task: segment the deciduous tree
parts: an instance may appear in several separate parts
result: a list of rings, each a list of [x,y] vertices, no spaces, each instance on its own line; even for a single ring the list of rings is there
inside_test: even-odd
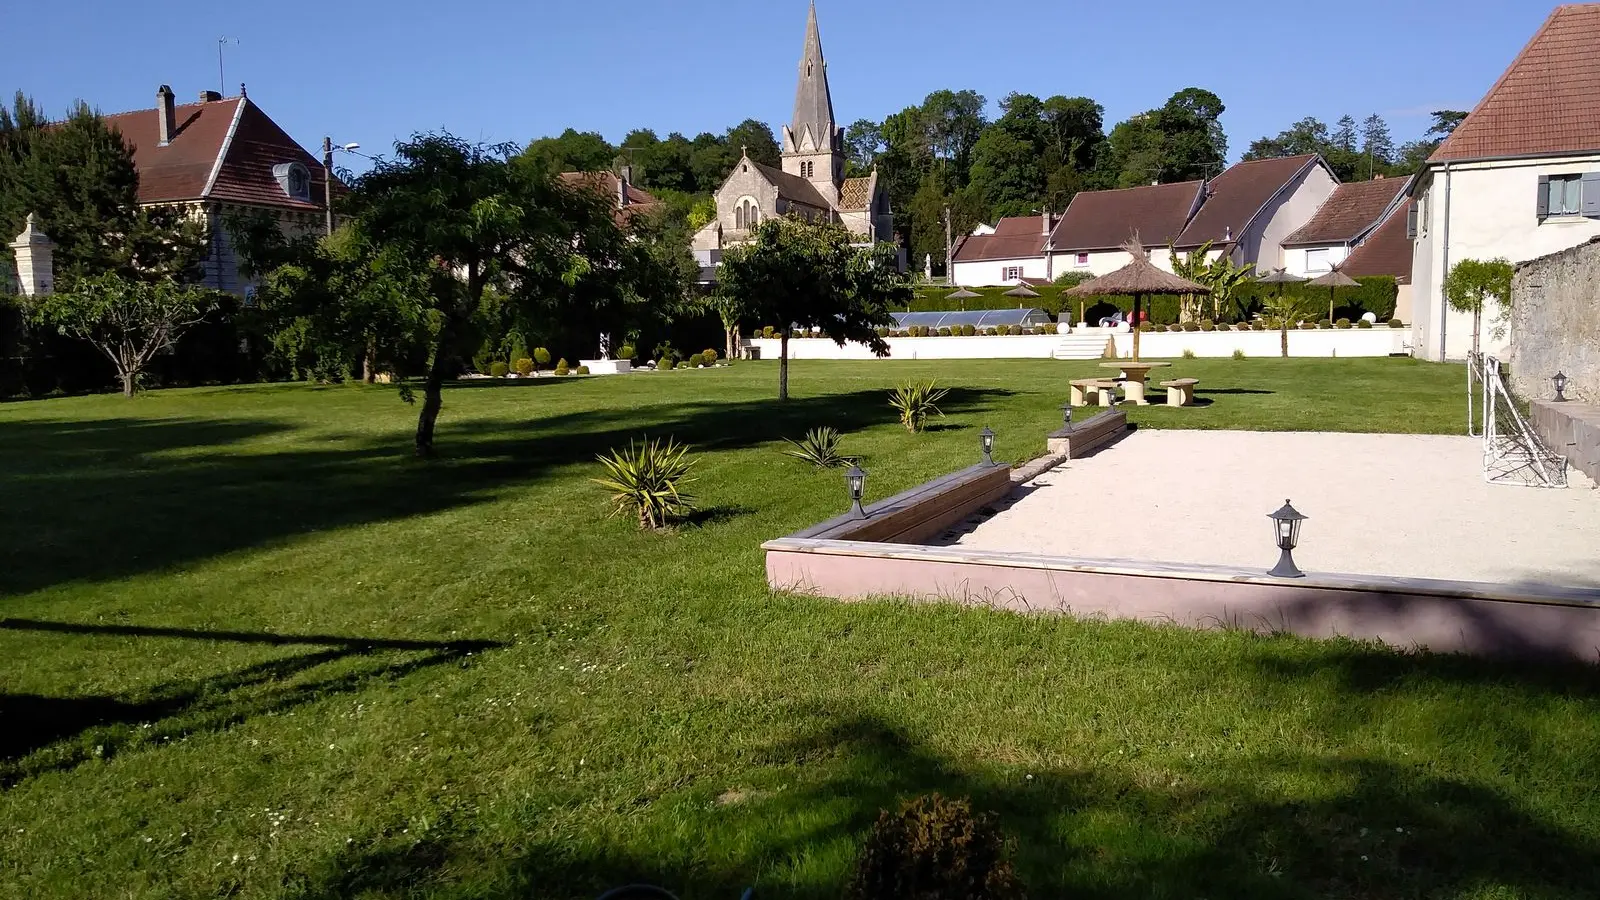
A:
[[[200,323],[216,305],[216,293],[207,289],[181,285],[169,279],[153,281],[132,280],[113,273],[76,278],[69,289],[36,298],[33,313],[36,323],[57,329],[63,334],[87,341],[111,361],[122,384],[124,397],[134,397],[140,376],[156,355],[171,349],[186,330]]]
[[[1457,262],[1451,269],[1441,286],[1451,308],[1461,312],[1469,312],[1473,315],[1472,354],[1479,354],[1483,315],[1487,304],[1494,302],[1498,313],[1492,328],[1496,339],[1504,335],[1506,318],[1510,310],[1513,266],[1504,258],[1481,260],[1468,258]]]

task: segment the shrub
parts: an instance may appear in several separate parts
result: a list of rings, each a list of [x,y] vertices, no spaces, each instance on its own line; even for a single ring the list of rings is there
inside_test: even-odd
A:
[[[588,366],[584,365],[581,365],[574,370],[574,374],[579,375],[586,376],[591,374]]]
[[[884,326],[880,326],[875,330],[879,337],[886,338],[890,336],[890,329]]]
[[[1267,330],[1267,326],[1266,321],[1258,320],[1253,323],[1253,330],[1258,331],[1263,331]]]
[[[975,336],[977,333],[977,327],[971,324],[966,324],[961,327],[963,336]]]
[[[1199,324],[1194,322],[1183,323],[1183,331],[1191,333],[1198,332],[1200,328]]]
[[[535,371],[535,365],[532,359],[526,358],[516,359],[514,367],[519,376],[524,377],[530,376]]]
[[[1195,353],[1192,349],[1186,348],[1182,352],[1182,358],[1187,359],[1193,359],[1197,357]]]
[[[808,462],[818,468],[835,468],[843,465],[847,459],[838,452],[842,435],[835,429],[830,427],[821,427],[808,430],[802,442],[786,439],[795,449],[784,451],[786,455]]]
[[[1335,327],[1342,329],[1347,329],[1351,327],[1351,323],[1350,319],[1341,317],[1335,323]]]
[[[1232,354],[1232,360],[1241,361],[1246,359],[1246,355],[1242,349],[1235,349]]]
[[[1317,326],[1312,322],[1307,321],[1305,322],[1301,322],[1298,327],[1302,330],[1313,330]]]
[[[1399,318],[1392,318],[1388,320],[1388,327],[1397,329],[1405,327]]]
[[[1372,323],[1365,319],[1360,319],[1355,324],[1355,328],[1365,329],[1369,329],[1373,327]]]
[[[657,361],[656,367],[658,371],[667,371],[672,369],[674,364],[671,358],[672,357],[664,356]]]
[[[550,364],[551,356],[547,348],[540,347],[534,349],[532,358],[537,368],[542,368]]]
[[[708,365],[714,365],[720,357],[719,351],[713,349],[703,350],[701,355]]]
[[[1155,325],[1149,322],[1145,322],[1138,325],[1138,330],[1142,333],[1149,333],[1155,331],[1156,327]]]
[[[688,474],[694,463],[687,456],[687,447],[669,439],[664,443],[648,439],[637,447],[631,442],[626,451],[613,450],[609,456],[603,455],[597,457],[606,470],[606,476],[592,481],[612,491],[613,515],[628,514],[635,516],[641,529],[660,529],[674,519],[694,509],[694,500],[681,489],[693,480]]]
[[[506,377],[509,371],[508,365],[502,361],[494,361],[489,368],[489,374],[493,377],[498,378],[502,378]]]
[[[763,327],[761,333],[763,338],[770,339],[775,336],[775,330],[771,325]]]
[[[890,393],[889,405],[899,413],[900,422],[910,432],[914,434],[924,430],[927,419],[931,416],[943,416],[942,411],[937,407],[937,403],[950,393],[948,389],[938,388],[935,382],[930,380],[926,382],[911,382],[896,389]]]
[[[1200,324],[1200,330],[1204,332],[1212,332],[1216,330],[1216,324],[1211,320],[1202,320]]]
[[[1183,325],[1174,323],[1165,327],[1169,333],[1177,333],[1183,331]]]
[[[1050,323],[1043,325],[1041,330],[1043,334],[1051,335],[1055,335],[1059,334],[1059,326],[1054,323]]]
[[[945,337],[953,336],[950,327],[940,327],[938,330],[938,336]]]
[[[570,374],[570,367],[566,359],[562,358],[557,363],[554,371],[557,376],[565,376]]]
[[[619,350],[617,358],[631,361],[637,358],[637,351],[631,344],[623,344]]]
[[[1326,319],[1322,319],[1317,324],[1318,329],[1327,329],[1333,327],[1333,323]]]
[[[965,900],[1021,900],[1026,894],[1008,858],[1009,848],[1004,836],[990,815],[975,815],[966,800],[948,800],[936,794],[909,801],[895,815],[883,810],[866,839],[847,890],[848,900],[943,900],[950,897]]]

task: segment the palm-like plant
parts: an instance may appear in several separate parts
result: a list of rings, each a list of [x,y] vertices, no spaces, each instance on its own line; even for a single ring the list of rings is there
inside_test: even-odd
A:
[[[936,404],[948,395],[950,390],[938,387],[932,380],[925,382],[912,382],[895,389],[890,395],[889,405],[899,413],[901,424],[914,434],[922,431],[925,427],[927,419],[932,416],[944,416]]]
[[[795,449],[785,451],[786,455],[808,462],[819,468],[835,468],[844,464],[847,459],[838,452],[842,434],[832,427],[822,427],[809,430],[802,441],[787,440]]]
[[[1199,280],[1212,289],[1211,297],[1213,309],[1213,320],[1219,323],[1223,321],[1222,309],[1232,309],[1235,296],[1239,289],[1254,280],[1256,267],[1252,264],[1236,266],[1228,255],[1223,255],[1210,263]],[[1245,318],[1241,309],[1241,321]]]
[[[1272,295],[1262,298],[1263,310],[1267,317],[1275,321],[1280,331],[1281,352],[1282,358],[1288,358],[1288,330],[1298,322],[1315,314],[1318,310],[1316,302],[1311,298],[1298,291],[1287,292],[1283,291],[1283,285],[1279,285],[1278,290]]]
[[[1207,279],[1210,269],[1210,264],[1207,258],[1213,243],[1209,240],[1196,249],[1181,257],[1173,245],[1169,243],[1169,260],[1172,272],[1180,277],[1202,284],[1208,284]],[[1181,294],[1180,299],[1180,322],[1189,322],[1198,318],[1200,298],[1197,294]]]
[[[630,514],[636,516],[640,529],[659,529],[694,509],[694,499],[681,489],[694,480],[688,474],[695,462],[687,457],[688,448],[669,439],[664,442],[647,439],[642,445],[631,443],[626,450],[614,450],[609,454],[597,457],[606,470],[607,477],[591,480],[612,492],[613,515]]]

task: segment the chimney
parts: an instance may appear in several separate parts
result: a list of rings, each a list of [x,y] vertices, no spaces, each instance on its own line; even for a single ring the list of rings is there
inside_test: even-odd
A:
[[[1377,173],[1372,176],[1372,180],[1383,180],[1385,176],[1381,173]]]
[[[1231,225],[1225,227],[1224,242],[1231,242],[1232,238]]]
[[[174,134],[176,125],[175,118],[175,98],[170,86],[164,84],[159,87],[157,95],[158,129],[158,146],[168,146]]]
[[[216,102],[222,100],[222,95],[219,91],[204,90],[199,93],[198,101],[202,103]]]
[[[1042,209],[1042,216],[1041,235],[1048,237],[1051,231],[1051,214],[1048,208]]]
[[[632,172],[632,165],[623,165],[620,169],[618,180],[618,205],[620,209],[629,206],[628,188],[631,182]]]

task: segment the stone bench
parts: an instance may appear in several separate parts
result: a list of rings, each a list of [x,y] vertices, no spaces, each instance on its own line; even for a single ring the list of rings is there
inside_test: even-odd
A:
[[[1195,388],[1199,383],[1198,379],[1190,378],[1183,378],[1160,382],[1160,386],[1167,389],[1167,406],[1189,406],[1193,404]]]
[[[1098,405],[1106,407],[1114,406],[1115,400],[1115,393],[1116,382],[1110,379],[1098,378],[1071,380],[1071,405],[1075,407],[1087,406],[1087,392],[1092,391],[1097,394]]]

